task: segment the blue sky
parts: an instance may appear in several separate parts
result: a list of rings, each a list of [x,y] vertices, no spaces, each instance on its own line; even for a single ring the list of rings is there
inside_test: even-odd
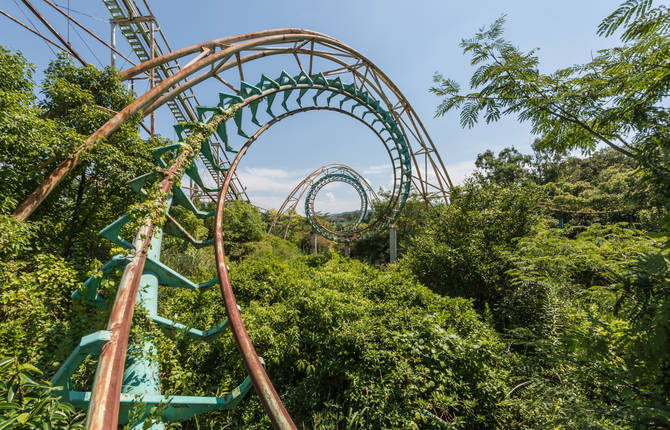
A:
[[[439,99],[428,92],[435,71],[459,81],[465,89],[473,68],[458,46],[461,39],[471,37],[477,29],[492,22],[503,13],[507,15],[505,37],[523,49],[538,48],[543,72],[589,60],[596,50],[612,46],[617,41],[596,37],[597,24],[618,5],[618,1],[593,0],[531,1],[512,0],[455,2],[444,0],[386,1],[368,0],[328,2],[313,1],[255,2],[151,0],[150,4],[173,49],[216,38],[272,28],[299,27],[326,33],[350,45],[377,64],[397,85],[422,119],[454,180],[458,183],[471,171],[477,154],[487,149],[498,150],[511,145],[522,151],[529,151],[532,138],[527,124],[519,124],[513,116],[490,125],[480,124],[471,129],[461,129],[456,111],[442,118],[433,118]],[[385,152],[379,143],[374,144],[368,130],[356,122],[329,112],[312,112],[294,116],[274,126],[252,147],[240,166],[239,174],[254,202],[263,207],[278,207],[294,185],[309,172],[328,162],[348,164],[362,172],[375,189],[389,183]],[[43,41],[0,15],[0,44],[21,50],[38,68],[37,80],[53,55]],[[69,0],[70,8],[87,14],[71,13],[105,39],[109,38],[108,12],[100,0]],[[358,201],[356,193],[345,185],[334,183],[324,188],[317,201],[317,209],[332,212],[356,208]],[[91,49],[84,45],[75,30],[69,29],[70,41],[83,57],[98,67],[109,63],[109,51],[79,30]],[[68,32],[65,19],[40,0],[30,0],[64,36]],[[216,82],[210,82],[197,88],[196,92],[202,104],[216,104],[218,92],[227,89]],[[0,7],[25,23],[27,11],[20,1],[3,0]],[[175,138],[172,117],[166,111],[158,113],[157,128],[164,136]],[[277,76],[284,66],[289,72],[295,64],[285,65],[270,62],[266,73]],[[118,33],[119,47],[125,54],[131,51]],[[54,0],[58,5],[66,5],[68,0]],[[36,25],[40,25],[34,16],[28,15]]]

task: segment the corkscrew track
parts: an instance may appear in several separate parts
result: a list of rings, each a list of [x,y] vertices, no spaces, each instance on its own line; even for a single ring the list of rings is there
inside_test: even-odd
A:
[[[164,414],[165,420],[178,421],[209,410],[233,408],[253,385],[275,428],[296,428],[270,381],[245,329],[228,275],[223,244],[222,219],[232,176],[245,153],[264,131],[281,120],[305,111],[322,110],[343,114],[364,123],[385,147],[390,159],[394,177],[390,199],[367,228],[370,233],[383,230],[400,213],[412,186],[427,203],[437,201],[447,203],[451,182],[438,152],[412,107],[392,81],[370,60],[340,41],[316,32],[298,29],[277,29],[218,39],[178,50],[145,62],[122,72],[122,79],[128,79],[174,59],[187,59],[187,66],[136,99],[96,131],[67,159],[63,161],[14,212],[16,219],[26,219],[98,141],[112,133],[127,119],[139,112],[146,116],[171,99],[209,78],[216,78],[234,92],[220,93],[217,105],[197,107],[200,124],[180,124],[174,127],[181,142],[156,149],[154,155],[160,169],[132,181],[131,186],[149,199],[149,184],[157,182],[158,197],[145,217],[133,243],[120,237],[122,227],[130,221],[130,215],[125,215],[102,231],[103,236],[128,250],[129,254],[113,257],[100,271],[104,277],[117,268],[124,268],[106,330],[85,337],[53,379],[54,385],[62,387],[66,397],[81,406],[89,404],[87,428],[92,429],[115,429],[133,401],[122,389],[130,327],[140,283],[148,276],[158,285],[190,289],[195,293],[219,283],[229,319],[218,326],[206,331],[188,329],[191,336],[205,340],[227,328],[231,329],[249,376],[245,381],[222,398],[200,398],[184,396],[162,397],[159,392],[143,400],[150,406],[163,401],[171,402]],[[200,217],[215,216],[214,244],[218,276],[210,281],[197,285],[160,262],[160,241],[163,233],[176,236],[203,247],[212,241],[198,242],[168,213],[172,204],[183,206]],[[244,64],[283,54],[299,72],[294,76],[284,71],[272,78],[263,73],[256,85],[245,81]],[[86,355],[100,353],[92,393],[73,392],[69,386],[69,377]],[[185,173],[197,187],[209,192],[219,192],[216,213],[201,212],[179,183]],[[220,189],[207,187],[208,180],[200,175],[196,164],[188,166],[198,155],[227,175]],[[100,274],[86,281],[84,297],[93,303],[103,300],[97,293]],[[215,154],[219,149],[237,154],[228,167],[217,164]],[[184,325],[160,317],[156,311],[148,316],[161,326],[186,329]],[[233,148],[228,129],[233,128],[248,141],[237,151]],[[217,133],[226,148],[212,148],[207,133]],[[239,75],[239,85],[235,86],[222,77],[223,72]],[[284,113],[278,114],[272,110],[280,94]],[[303,106],[303,97],[308,96],[313,102],[313,106]],[[156,214],[166,217],[165,225],[156,221]],[[244,130],[253,126],[259,127],[250,136]],[[262,101],[267,105],[265,111],[258,110]]]

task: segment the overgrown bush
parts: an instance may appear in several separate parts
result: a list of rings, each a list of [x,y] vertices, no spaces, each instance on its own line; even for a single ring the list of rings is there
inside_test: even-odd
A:
[[[231,267],[231,278],[244,320],[258,353],[264,357],[269,374],[297,424],[317,428],[465,428],[502,426],[513,414],[505,403],[506,382],[511,358],[494,331],[481,321],[467,300],[439,296],[417,283],[409,273],[400,270],[382,271],[332,253],[318,262],[311,256],[288,256],[282,252],[274,254],[263,246],[257,245],[262,251]],[[231,336],[226,335],[212,344],[195,343],[180,336],[161,349],[166,389],[189,393],[202,392],[202,387],[210,387],[211,392],[222,392],[243,379],[244,371]],[[225,314],[216,292],[207,293],[200,299],[187,292],[165,295],[161,302],[161,311],[199,328],[213,325]],[[242,428],[267,428],[270,424],[254,394],[228,417],[215,412],[206,419],[213,427],[224,422]]]

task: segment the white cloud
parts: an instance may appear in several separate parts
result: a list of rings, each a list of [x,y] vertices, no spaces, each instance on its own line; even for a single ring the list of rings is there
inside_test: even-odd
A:
[[[359,210],[360,208],[360,199],[344,200],[340,199],[332,200],[327,200],[323,199],[325,200],[320,201],[315,204],[315,209],[320,212],[335,213],[339,213],[348,211]],[[298,213],[304,214],[304,205],[299,205]]]
[[[307,174],[302,171],[292,171],[280,169],[256,168],[245,168],[237,171],[237,176],[246,188],[248,192],[284,193],[286,196]]]
[[[243,168],[243,172],[247,172],[250,174],[270,178],[275,178],[280,179],[293,178],[298,175],[304,172],[302,171],[292,171],[283,169],[267,168],[258,168],[248,167],[244,169]]]
[[[362,174],[369,175],[375,175],[390,172],[392,167],[391,164],[387,163],[388,164],[375,165],[371,165],[363,169]]]
[[[251,197],[251,202],[255,205],[265,209],[278,209],[283,202],[286,197],[276,196],[255,196]],[[299,214],[303,212],[298,206],[296,209]]]
[[[462,184],[467,177],[471,176],[475,169],[475,165],[474,160],[467,160],[452,164],[445,165],[445,167],[453,184],[458,185]]]

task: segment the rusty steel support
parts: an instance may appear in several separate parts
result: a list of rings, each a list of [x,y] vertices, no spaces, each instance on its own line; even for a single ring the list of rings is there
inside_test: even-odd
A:
[[[87,430],[117,430],[121,390],[130,329],[140,281],[155,227],[151,220],[153,214],[148,214],[144,220],[144,224],[139,231],[133,244],[135,252],[133,259],[126,267],[120,281],[116,297],[108,322],[107,329],[111,334],[111,340],[104,345],[101,351],[95,377],[88,413],[87,424]],[[191,150],[184,150],[167,171],[159,186],[160,195],[168,195],[175,181],[177,173],[190,159],[194,155]],[[162,210],[166,211],[167,200]]]
[[[155,57],[155,20],[152,20],[151,23],[151,38],[150,36],[151,44],[150,42],[151,48],[151,54],[150,58],[153,60]],[[153,138],[155,134],[155,111],[151,111],[150,124],[151,137]],[[150,87],[152,90],[155,85],[155,67],[152,67],[150,71]]]
[[[107,330],[111,332],[111,338],[101,350],[87,417],[87,430],[116,430],[118,425],[121,389],[130,329],[141,276],[143,271],[147,256],[146,252],[153,234],[154,225],[150,222],[142,227],[136,237],[134,243],[137,253],[131,262],[126,266],[121,279],[114,304],[108,321]]]
[[[50,24],[34,7],[28,0],[21,0],[31,11],[56,37],[68,50],[74,57],[81,62],[83,66],[87,66],[88,64],[72,47],[70,43],[65,40]]]
[[[72,16],[65,12],[61,9],[55,4],[49,0],[42,0],[49,5],[76,25],[98,41],[115,53],[119,55],[124,59],[134,66],[136,64],[122,53],[115,48],[115,43],[113,38],[111,45],[98,36],[92,31],[72,17]],[[114,54],[112,54],[112,59],[114,59]],[[112,66],[114,65],[112,60]]]
[[[93,134],[53,171],[46,178],[17,208],[13,214],[16,219],[25,220],[78,163],[82,155],[96,144],[98,140],[111,134],[123,121],[140,111],[147,115],[166,102],[204,80],[214,77],[226,70],[240,69],[242,63],[275,55],[308,55],[311,65],[315,56],[338,66],[334,69],[320,71],[325,75],[351,73],[354,84],[381,100],[389,109],[403,133],[413,159],[413,164],[418,165],[412,145],[425,157],[429,157],[427,168],[434,170],[436,185],[432,185],[433,180],[425,173],[412,179],[427,201],[435,195],[430,190],[441,192],[444,202],[448,204],[448,191],[450,179],[434,145],[411,106],[393,82],[371,61],[346,44],[324,34],[303,29],[285,28],[238,35],[209,41],[164,54],[144,62],[127,70],[121,74],[122,79],[131,79],[138,73],[148,72],[152,68],[194,54],[202,53],[204,49],[210,49],[212,53],[190,64],[154,87],[130,104]],[[192,76],[200,70],[200,75]],[[417,175],[422,171],[416,168]]]
[[[97,141],[108,136],[130,117],[152,103],[163,93],[196,71],[214,63],[220,58],[229,56],[229,52],[235,52],[241,50],[244,46],[235,46],[206,57],[187,67],[182,68],[179,72],[166,79],[132,102],[87,138],[83,144],[77,147],[73,153],[56,167],[44,180],[15,210],[12,215],[19,221],[26,220],[34,211],[70,172],[79,164],[82,154],[94,146]],[[156,66],[156,61],[166,56],[162,56],[145,62],[137,66],[146,66],[146,70]],[[281,41],[287,40],[288,36],[274,36]],[[176,50],[173,54],[184,50]]]
[[[246,369],[252,380],[253,384],[266,412],[271,420],[274,428],[284,430],[297,428],[283,404],[268,376],[258,356],[246,330],[230,283],[223,242],[223,215],[225,208],[225,197],[236,168],[249,147],[263,131],[273,123],[270,122],[257,131],[245,144],[232,162],[219,192],[215,220],[214,237],[216,261],[220,287],[231,329]]]
[[[68,53],[67,49],[59,45],[43,35],[37,31],[29,27],[25,24],[19,20],[13,17],[4,11],[0,9],[0,14],[5,16],[22,27],[28,30],[42,39],[48,43],[61,50]]]

